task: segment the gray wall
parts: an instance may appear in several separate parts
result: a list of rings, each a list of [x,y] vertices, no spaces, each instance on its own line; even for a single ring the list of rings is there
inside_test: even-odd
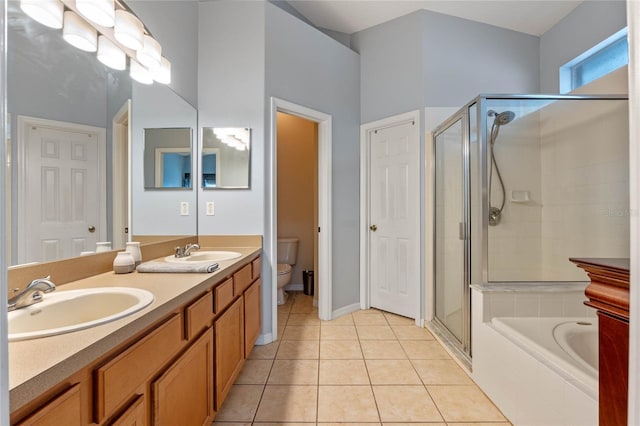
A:
[[[327,35],[305,24],[268,3],[266,9],[266,85],[265,114],[270,115],[269,101],[272,96],[332,115],[333,134],[332,149],[332,218],[333,232],[331,239],[333,253],[332,306],[334,310],[359,302],[359,125],[360,121],[359,92],[359,56]]]
[[[142,19],[153,35],[162,44],[162,52],[172,64],[172,80],[169,86],[192,105],[196,106],[198,101],[197,73],[198,53],[198,2],[192,1],[159,0],[154,1],[144,0],[131,0],[127,2],[138,16]]]
[[[609,0],[605,1],[586,1],[579,5],[575,10],[540,37],[540,88],[542,93],[559,93],[559,67],[565,64],[626,26],[626,1]]]
[[[361,122],[365,123],[396,114],[425,107],[459,107],[481,93],[529,93],[538,91],[538,76],[539,41],[537,37],[459,18],[422,10],[354,34],[352,38],[352,46],[361,56]]]

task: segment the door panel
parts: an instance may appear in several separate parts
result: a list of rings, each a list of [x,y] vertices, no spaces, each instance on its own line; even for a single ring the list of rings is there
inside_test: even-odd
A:
[[[370,306],[412,318],[418,317],[416,300],[419,294],[420,267],[419,260],[420,246],[419,231],[420,227],[419,216],[420,187],[419,182],[419,139],[416,134],[414,121],[400,124],[374,131],[369,133],[370,151],[370,188],[369,229],[370,259],[369,274],[371,286]]]

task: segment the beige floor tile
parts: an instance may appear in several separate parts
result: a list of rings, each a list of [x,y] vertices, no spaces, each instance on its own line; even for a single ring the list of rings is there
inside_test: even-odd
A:
[[[267,383],[270,385],[317,385],[318,381],[318,360],[275,360]]]
[[[320,386],[318,394],[318,422],[379,422],[380,420],[373,395],[371,386]]]
[[[296,298],[291,309],[290,313],[317,313],[317,308],[313,306],[313,299],[311,298],[303,300],[299,300]]]
[[[320,326],[287,326],[284,331],[282,336],[282,340],[319,340],[320,336]]]
[[[399,340],[436,340],[427,329],[415,326],[404,326],[392,325],[391,327],[393,331]]]
[[[250,359],[246,360],[242,369],[236,380],[235,384],[266,384],[273,362],[273,360],[253,360]]]
[[[264,391],[255,419],[256,422],[315,422],[317,413],[317,386],[281,386],[267,385]]]
[[[322,340],[320,343],[320,359],[362,359],[363,357],[360,344],[357,340]]]
[[[289,314],[291,310],[292,304],[287,303],[287,304],[282,305],[278,305],[278,315],[287,315]]]
[[[420,377],[425,385],[456,385],[473,384],[473,382],[465,372],[458,365],[454,360],[411,360]]]
[[[357,316],[370,315],[383,315],[383,312],[379,310],[375,309],[368,309],[364,310],[359,310],[352,313],[352,316],[353,314],[355,318]]]
[[[280,346],[280,341],[276,341],[265,345],[255,345],[251,351],[248,359],[274,359],[278,350],[279,344]]]
[[[369,326],[356,326],[358,336],[360,340],[395,340],[396,338],[391,329],[388,325],[373,325]]]
[[[507,421],[500,412],[476,385],[463,385],[461,386],[426,386],[438,408],[447,422],[483,422]]]
[[[418,375],[411,364],[410,360],[366,360],[366,365],[372,385],[421,385],[422,383]]]
[[[321,340],[357,340],[356,328],[354,326],[344,325],[346,326],[324,327],[321,328]]]
[[[447,352],[440,344],[437,340],[399,340],[402,347],[410,359],[451,359],[450,355]]]
[[[399,342],[396,340],[364,340],[360,342],[365,359],[406,359],[407,357]]]
[[[438,422],[436,423],[431,422],[425,423],[419,423],[413,422],[409,425],[412,426],[447,426],[447,424]],[[407,423],[406,423],[385,422],[384,424],[383,422],[383,426],[408,426]]]
[[[357,326],[364,325],[388,325],[385,316],[380,312],[375,311],[369,313],[357,315],[354,316],[354,321]]]
[[[380,423],[373,423],[369,422],[365,423],[353,422],[339,422],[337,423],[334,422],[330,423],[317,423],[318,426],[379,426],[382,424]]]
[[[280,340],[284,334],[285,326],[283,325],[278,325],[277,330],[277,335]]]
[[[382,422],[442,422],[443,420],[438,411],[435,405],[424,386],[373,386],[373,390],[380,414]]]
[[[449,422],[448,421],[447,426],[511,426],[511,422]],[[414,426],[416,425],[412,425],[410,426]]]
[[[322,321],[321,324],[323,326],[335,326],[350,325],[354,325],[354,322],[353,317],[351,314],[347,314],[332,320],[328,321]]]
[[[219,426],[250,426],[253,424],[250,422],[246,422],[248,423],[242,422],[243,423],[233,422],[223,422],[215,421],[211,424],[214,426],[218,425]]]
[[[260,426],[310,426],[315,425],[315,422],[254,422],[253,425]],[[223,426],[225,425],[220,425]]]
[[[319,385],[369,385],[370,383],[364,360],[320,360],[319,369]]]
[[[276,359],[318,359],[319,357],[320,340],[286,340],[281,343],[276,356]]]
[[[318,326],[320,325],[320,321],[317,315],[312,314],[300,313],[291,313],[288,318],[287,325],[305,325]]]
[[[247,422],[252,422],[264,388],[262,385],[233,385],[229,393],[216,417],[216,421]]]
[[[277,315],[277,320],[279,325],[286,325],[288,321],[290,314],[289,312],[281,312],[279,311]]]
[[[387,321],[390,325],[415,325],[415,321],[414,319],[386,312],[384,312],[384,315]]]

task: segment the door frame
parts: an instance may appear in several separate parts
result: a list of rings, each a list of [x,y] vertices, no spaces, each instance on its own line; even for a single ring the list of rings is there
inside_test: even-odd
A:
[[[370,213],[369,207],[370,197],[370,183],[369,179],[370,169],[370,135],[373,131],[395,126],[414,120],[416,124],[413,129],[414,135],[418,144],[422,146],[421,139],[420,110],[415,110],[409,112],[388,117],[361,125],[360,134],[360,222],[361,226],[360,239],[360,303],[361,309],[369,309],[371,293],[369,271],[371,254],[369,248],[370,241],[368,228]],[[424,242],[422,236],[422,229],[417,230],[420,239],[417,257],[419,264],[419,280],[414,309],[416,313],[415,322],[417,326],[423,327],[423,316],[422,301],[424,297],[423,281],[424,273],[424,266],[422,261],[424,252]],[[418,224],[419,228],[423,228],[424,202],[419,202],[420,208]],[[422,177],[418,181],[418,195],[421,199],[424,190],[424,185]],[[418,175],[423,176],[424,165],[420,160],[423,155],[418,155]]]
[[[277,200],[277,113],[281,112],[303,118],[317,123],[318,127],[318,225],[321,230],[318,234],[318,273],[316,274],[318,294],[318,312],[320,320],[332,320],[332,248],[331,244],[332,226],[332,156],[331,152],[332,142],[332,116],[322,112],[275,97],[271,97],[270,120],[270,145],[271,151],[268,159],[269,193],[267,197],[267,207],[270,217],[267,224],[268,230],[265,240],[265,251],[271,262],[272,306],[273,341],[277,339]]]
[[[100,196],[98,198],[98,230],[97,241],[104,241],[107,235],[106,224],[106,161],[105,157],[106,129],[104,128],[39,118],[22,115],[17,115],[18,168],[21,172],[18,176],[18,194],[26,194],[27,176],[30,171],[27,164],[27,144],[25,140],[26,126],[33,126],[44,127],[59,130],[94,134],[96,139],[98,158],[98,184]],[[21,241],[25,241],[26,225],[24,220],[19,220],[17,238]],[[18,217],[25,217],[20,213],[25,211],[26,207],[25,196],[18,196]],[[19,261],[25,257],[25,244],[18,244],[18,258],[14,261]]]
[[[124,247],[124,243],[131,241],[131,143],[131,100],[127,100],[116,114],[112,120],[112,135],[113,139],[112,156],[112,188],[113,192],[112,205],[113,224],[112,225],[112,238],[114,247]],[[121,241],[120,233],[116,230],[125,228],[129,228],[125,241]]]

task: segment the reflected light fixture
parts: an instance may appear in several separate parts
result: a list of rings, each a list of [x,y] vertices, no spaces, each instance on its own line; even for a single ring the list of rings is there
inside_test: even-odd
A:
[[[126,47],[137,51],[143,49],[144,37],[144,26],[140,20],[131,13],[125,10],[115,10],[114,33],[116,40]]]
[[[98,44],[97,57],[99,61],[113,69],[118,70],[124,70],[126,67],[126,57],[125,53],[110,40],[103,35],[100,35],[98,39]]]
[[[36,21],[48,27],[58,29],[62,28],[63,24],[63,17],[64,5],[58,0],[20,0],[20,7],[23,12]]]
[[[136,59],[130,58],[130,74],[131,78],[140,83],[148,85],[153,83],[153,79],[150,71],[145,67],[135,60]]]
[[[63,39],[73,46],[81,50],[89,52],[95,52],[97,49],[97,30],[75,13],[71,11],[64,11]]]
[[[94,23],[104,27],[110,28],[114,26],[115,16],[114,0],[76,0],[76,6],[80,14]]]
[[[143,48],[137,51],[136,59],[143,65],[147,67],[152,72],[157,70],[161,65],[161,47],[160,43],[156,41],[153,37],[145,34],[143,37]]]
[[[159,68],[153,73],[153,79],[157,82],[163,84],[171,84],[171,63],[165,57],[161,57],[161,64]]]

